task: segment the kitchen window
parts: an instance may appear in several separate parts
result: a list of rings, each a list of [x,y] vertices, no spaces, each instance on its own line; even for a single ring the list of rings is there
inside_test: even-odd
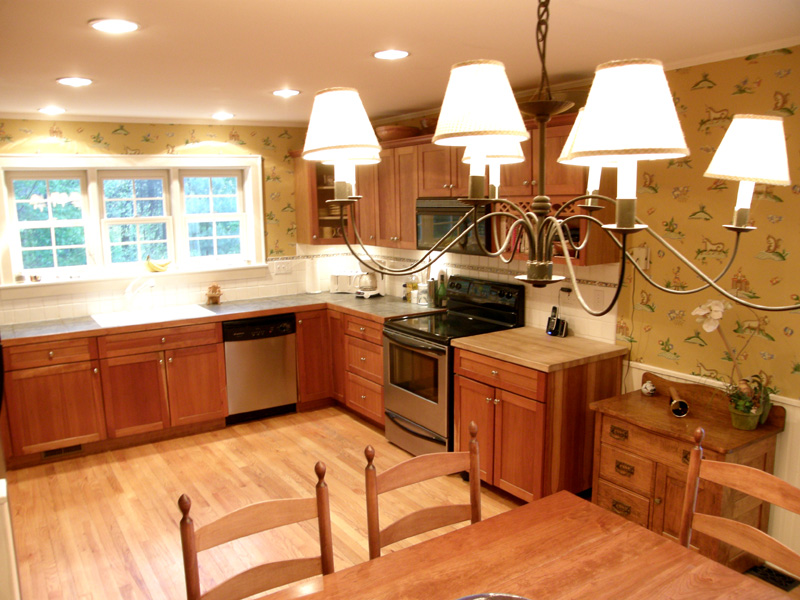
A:
[[[146,260],[171,261],[170,270],[210,270],[261,264],[265,261],[261,180],[261,157],[249,156],[115,156],[0,156],[2,190],[0,236],[0,284],[8,284],[34,275],[44,280],[74,279],[137,274]]]

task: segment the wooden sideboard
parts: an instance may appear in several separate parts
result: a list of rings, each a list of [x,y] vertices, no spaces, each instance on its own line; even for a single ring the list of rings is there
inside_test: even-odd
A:
[[[785,408],[773,405],[766,424],[752,431],[733,429],[724,392],[707,386],[673,382],[646,372],[641,381],[651,380],[656,386],[656,396],[645,396],[640,390],[592,403],[591,408],[597,412],[595,438],[593,482],[593,502],[660,534],[677,539],[690,451],[694,444],[692,434],[698,426],[705,428],[704,455],[707,459],[744,464],[769,472],[773,471],[777,434],[784,430]],[[769,520],[769,505],[739,492],[707,482],[701,482],[697,503],[699,510],[745,522],[766,531]],[[753,556],[698,533],[692,540],[702,554],[740,571],[762,562]],[[670,409],[670,386],[689,404],[689,414],[683,418],[674,417]]]

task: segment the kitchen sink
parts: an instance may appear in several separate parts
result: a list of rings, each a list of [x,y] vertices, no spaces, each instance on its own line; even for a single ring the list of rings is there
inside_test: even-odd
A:
[[[166,321],[213,316],[215,313],[199,305],[183,305],[181,306],[171,306],[96,314],[90,315],[100,327],[115,327]]]

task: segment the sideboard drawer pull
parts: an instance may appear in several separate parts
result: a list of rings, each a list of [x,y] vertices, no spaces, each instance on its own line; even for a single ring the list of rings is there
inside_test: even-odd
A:
[[[621,440],[628,440],[628,430],[615,425],[611,425],[610,430],[610,434],[614,439]]]
[[[622,516],[629,516],[631,512],[631,506],[616,500],[612,500],[611,505],[612,503],[612,511]]]
[[[615,469],[618,474],[628,477],[632,477],[635,472],[635,466],[616,460],[615,463]]]
[[[681,459],[683,463],[688,465],[690,462],[690,451],[688,450],[683,450],[682,453],[682,459]]]

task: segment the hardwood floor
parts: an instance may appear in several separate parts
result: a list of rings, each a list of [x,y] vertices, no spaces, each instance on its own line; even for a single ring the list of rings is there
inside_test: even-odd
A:
[[[269,498],[311,496],[316,479],[313,468],[317,460],[325,461],[330,494],[336,570],[365,561],[368,557],[364,487],[364,447],[371,443],[376,449],[375,465],[380,472],[410,456],[385,440],[382,431],[334,407],[313,412],[287,415],[239,425],[222,430],[8,472],[9,492],[23,600],[84,600],[185,599],[177,498],[186,492],[192,500],[192,514],[197,526],[247,504]],[[206,589],[233,573],[264,560],[318,553],[315,522],[308,522],[277,532],[259,534],[223,549],[212,549],[200,555],[201,588]],[[389,492],[381,497],[381,512],[389,519],[400,515],[405,507],[418,507],[448,498],[461,503],[468,494],[468,484],[457,476],[423,484],[419,490]],[[518,500],[484,487],[481,495],[484,519],[522,504]],[[437,534],[426,534],[383,550],[389,552]]]

